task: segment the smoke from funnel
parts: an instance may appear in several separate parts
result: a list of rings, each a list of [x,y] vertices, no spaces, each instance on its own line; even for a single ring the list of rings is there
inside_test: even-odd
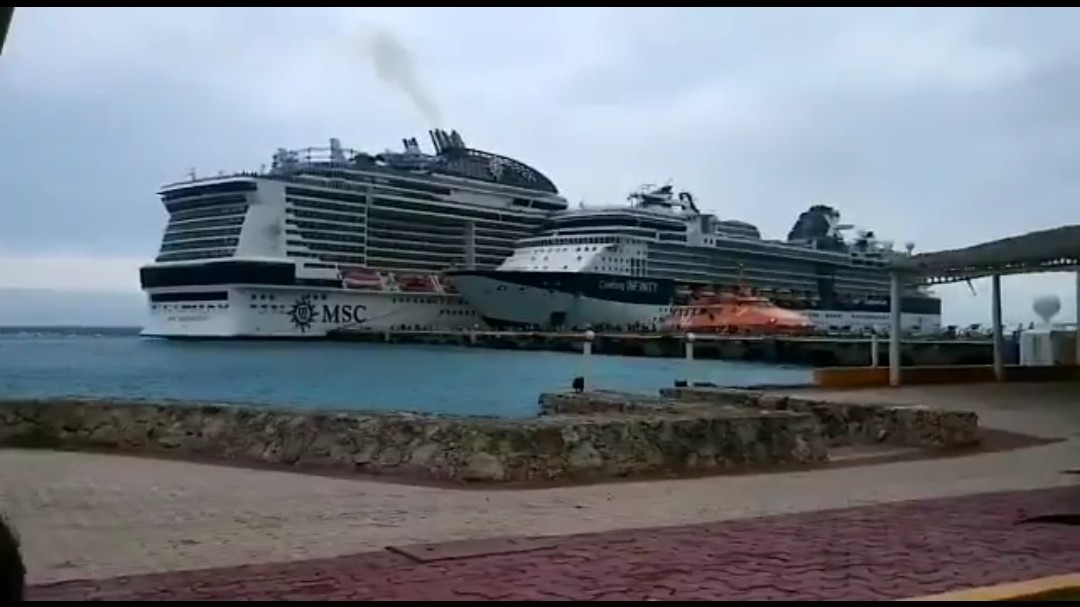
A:
[[[408,50],[396,36],[384,29],[369,25],[362,28],[360,34],[362,49],[371,58],[377,76],[380,80],[400,88],[410,99],[431,127],[438,128],[442,127],[441,114],[438,106],[423,83],[417,71],[412,53]]]

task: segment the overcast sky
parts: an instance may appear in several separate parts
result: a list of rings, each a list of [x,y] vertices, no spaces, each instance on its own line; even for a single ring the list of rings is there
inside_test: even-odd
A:
[[[380,151],[414,135],[427,147],[426,129],[434,125],[404,94],[378,77],[361,39],[373,26],[394,33],[415,56],[420,84],[434,101],[443,126],[460,130],[469,145],[517,157],[547,173],[571,201],[611,205],[641,183],[668,180],[693,192],[708,211],[756,223],[767,236],[783,237],[800,212],[815,202],[835,205],[846,221],[921,251],[956,246],[1077,221],[1080,211],[1080,14],[1074,9],[853,10],[735,9],[436,9],[18,8],[0,66],[0,286],[138,293],[137,266],[154,256],[166,218],[154,191],[194,169],[200,173],[260,168],[277,148],[322,145],[334,135],[350,147]],[[1027,319],[1033,294],[1058,293],[1072,318],[1075,279],[1070,275],[1007,279],[1006,317]],[[977,282],[973,297],[966,284],[938,290],[946,299],[946,321],[975,322],[988,318],[987,285]]]

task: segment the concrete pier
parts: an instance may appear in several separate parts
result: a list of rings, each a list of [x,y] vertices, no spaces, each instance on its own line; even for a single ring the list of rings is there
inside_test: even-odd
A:
[[[852,367],[869,366],[873,359],[872,348],[882,342],[867,336],[840,337],[836,336],[779,337],[702,334],[694,337],[694,358],[701,360],[729,360],[808,365],[818,367]],[[380,332],[356,330],[342,330],[329,335],[332,340],[363,342],[461,346],[508,350],[554,351],[581,353],[586,335],[582,332],[456,331],[404,331]],[[971,365],[990,364],[994,357],[992,340],[946,339],[908,339],[903,341],[900,349],[901,365]],[[679,333],[659,334],[607,333],[596,332],[591,349],[593,354],[663,358],[682,358],[686,355],[684,334]],[[1015,364],[1019,355],[1015,343],[1007,340],[1004,355],[1005,364]],[[879,357],[887,365],[888,352],[879,352]]]

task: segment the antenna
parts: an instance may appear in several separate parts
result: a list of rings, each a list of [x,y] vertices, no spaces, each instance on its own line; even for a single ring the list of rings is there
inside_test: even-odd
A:
[[[838,230],[838,226],[839,218],[837,214],[825,214],[826,228],[826,237],[836,237]]]

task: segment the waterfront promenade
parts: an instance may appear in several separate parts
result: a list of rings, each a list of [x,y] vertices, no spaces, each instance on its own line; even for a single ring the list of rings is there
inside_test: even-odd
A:
[[[834,394],[830,398],[884,398],[978,411],[983,426],[1063,440],[1030,448],[950,458],[799,472],[507,491],[446,489],[105,455],[13,450],[0,452],[0,507],[12,517],[24,540],[34,599],[116,598],[509,599],[754,599],[881,599],[909,597],[1072,572],[1080,560],[1080,527],[1017,523],[1027,515],[1080,511],[1079,477],[1061,471],[1080,466],[1080,391],[1075,384],[959,386]],[[543,542],[505,539],[545,535]]]

